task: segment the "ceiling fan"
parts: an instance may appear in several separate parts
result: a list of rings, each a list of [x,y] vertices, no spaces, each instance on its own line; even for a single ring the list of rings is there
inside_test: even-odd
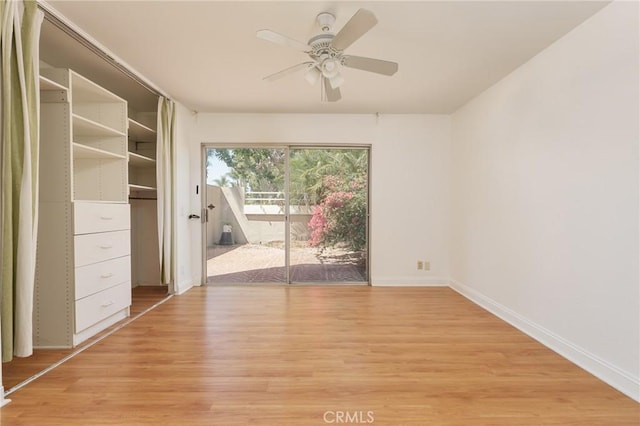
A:
[[[257,31],[257,37],[274,43],[298,49],[307,54],[311,60],[290,67],[265,77],[266,81],[272,81],[299,70],[306,69],[304,76],[307,82],[313,85],[320,79],[321,85],[321,93],[327,101],[334,102],[341,99],[340,87],[345,80],[340,71],[343,66],[389,76],[395,74],[398,69],[398,63],[359,56],[345,55],[343,51],[370,30],[378,22],[375,16],[371,11],[364,9],[359,9],[336,35],[331,32],[332,27],[335,22],[335,16],[327,12],[320,13],[316,18],[322,32],[309,40],[307,44],[301,42],[267,29]]]

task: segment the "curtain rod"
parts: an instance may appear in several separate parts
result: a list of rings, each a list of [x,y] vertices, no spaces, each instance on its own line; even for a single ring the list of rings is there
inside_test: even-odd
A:
[[[43,12],[46,20],[61,30],[97,55],[131,79],[135,81],[154,95],[160,96],[170,99],[172,98],[158,88],[135,71],[127,64],[112,54],[109,50],[79,28],[74,25],[64,16],[44,0],[38,0],[37,5]]]

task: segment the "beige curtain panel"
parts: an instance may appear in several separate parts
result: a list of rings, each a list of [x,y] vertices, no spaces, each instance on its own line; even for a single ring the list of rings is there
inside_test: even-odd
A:
[[[32,322],[37,228],[38,220],[38,158],[39,136],[39,53],[38,48],[43,12],[38,9],[35,1],[5,0],[0,2],[1,72],[0,99],[1,123],[0,140],[2,149],[1,222],[1,309],[2,355],[3,361],[9,361],[15,356],[25,357],[32,354]]]
[[[175,179],[173,166],[175,154],[175,140],[176,136],[175,125],[175,102],[160,96],[158,104],[157,137],[156,167],[157,187],[157,205],[159,248],[159,255],[161,271],[161,280],[164,285],[174,283],[175,273],[175,255],[173,247],[175,241],[174,232],[174,191]]]

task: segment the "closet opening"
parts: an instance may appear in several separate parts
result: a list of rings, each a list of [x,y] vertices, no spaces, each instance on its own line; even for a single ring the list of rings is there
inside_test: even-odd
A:
[[[34,352],[32,356],[2,363],[3,389],[11,392],[76,351],[88,346],[109,332],[168,298],[168,286],[160,283],[159,272],[156,215],[155,152],[157,104],[160,93],[147,85],[82,36],[76,33],[42,5],[38,5],[46,11],[40,38],[40,96],[41,106],[39,250],[36,261],[40,263],[36,287],[36,302],[34,308]],[[113,253],[95,257],[81,246],[89,239],[113,236],[113,243],[99,243]],[[105,218],[106,226],[96,226],[91,222],[91,215]]]

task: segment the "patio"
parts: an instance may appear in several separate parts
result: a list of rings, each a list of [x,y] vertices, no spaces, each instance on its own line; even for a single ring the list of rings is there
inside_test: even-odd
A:
[[[213,245],[207,249],[207,284],[214,285],[234,283],[239,284],[264,283],[285,283],[285,251],[283,242],[273,242],[268,244]],[[329,249],[320,254],[318,249],[309,247],[304,243],[293,242],[290,259],[291,271],[291,282],[298,283],[318,283],[341,284],[366,283],[366,267],[359,259],[359,257],[340,249]]]

